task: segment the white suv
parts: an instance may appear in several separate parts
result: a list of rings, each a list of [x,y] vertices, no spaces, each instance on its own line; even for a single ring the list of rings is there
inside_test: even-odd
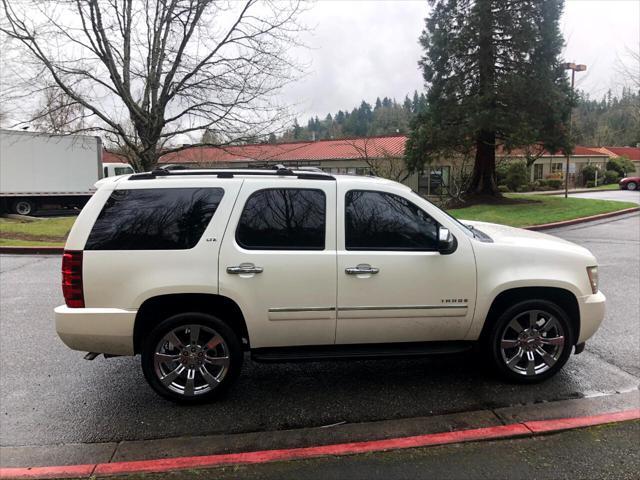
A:
[[[565,364],[574,347],[578,354],[603,320],[605,296],[598,291],[596,258],[586,249],[551,236],[489,223],[459,222],[401,184],[373,177],[339,176],[281,167],[271,170],[163,170],[103,180],[70,231],[63,259],[63,291],[66,304],[55,309],[57,334],[70,348],[108,356],[141,354],[144,376],[159,394],[175,401],[195,403],[219,396],[239,374],[246,350],[254,361],[290,361],[418,356],[462,351],[480,344],[499,372],[509,380],[529,383],[549,378]]]

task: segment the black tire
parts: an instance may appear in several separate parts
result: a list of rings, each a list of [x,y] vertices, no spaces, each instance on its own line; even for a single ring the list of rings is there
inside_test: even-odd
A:
[[[240,341],[232,329],[223,320],[208,314],[193,312],[178,314],[170,317],[158,324],[144,340],[141,355],[142,370],[149,385],[161,396],[176,403],[187,404],[195,404],[211,401],[222,396],[239,375],[243,361],[243,351]],[[165,336],[175,333],[181,343],[180,347],[174,346]],[[196,335],[198,339],[195,343],[189,340],[195,329],[188,326],[198,326]],[[155,363],[156,356],[170,359]],[[207,363],[208,359],[223,362],[224,364]],[[188,376],[193,376],[193,382],[189,385]],[[161,380],[161,376],[166,379],[164,384]],[[214,350],[214,357],[208,354]]]
[[[637,184],[634,182],[628,182],[626,186],[627,190],[633,191],[637,189]]]
[[[17,199],[12,204],[12,212],[16,214],[23,215],[27,216],[33,214],[36,210],[37,206],[35,202],[29,199]]]
[[[575,342],[572,328],[566,312],[555,303],[545,300],[530,300],[520,302],[506,309],[492,326],[485,346],[490,360],[497,373],[504,379],[510,382],[528,384],[544,381],[557,373],[566,363],[570,356]],[[556,350],[558,340],[562,336],[564,340],[560,350]],[[533,356],[534,369],[530,370],[529,353]],[[532,316],[538,320],[533,328],[529,327]],[[524,329],[519,334],[513,326],[517,324]],[[548,354],[543,358],[538,349]],[[514,345],[503,350],[503,345]],[[544,332],[544,328],[549,328],[549,332]],[[537,361],[541,363],[538,368]]]

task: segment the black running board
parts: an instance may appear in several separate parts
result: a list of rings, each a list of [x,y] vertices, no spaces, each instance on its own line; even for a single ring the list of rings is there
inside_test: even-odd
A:
[[[410,358],[459,353],[471,350],[474,346],[474,342],[455,341],[457,342],[431,342],[409,343],[337,345],[283,347],[260,348],[251,350],[251,357],[253,361],[267,363],[294,362],[332,360],[351,360],[389,358]]]

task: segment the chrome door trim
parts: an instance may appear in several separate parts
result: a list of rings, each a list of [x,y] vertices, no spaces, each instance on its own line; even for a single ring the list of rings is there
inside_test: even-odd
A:
[[[421,310],[444,309],[453,309],[468,308],[467,305],[395,305],[391,306],[363,306],[343,307],[339,307],[337,311],[351,311],[374,310]]]
[[[299,312],[313,312],[336,311],[335,307],[276,307],[274,308],[270,308],[267,310],[271,313],[278,313]]]

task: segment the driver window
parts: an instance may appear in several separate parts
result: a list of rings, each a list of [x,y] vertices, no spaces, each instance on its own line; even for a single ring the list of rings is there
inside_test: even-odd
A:
[[[387,250],[410,251],[432,251],[437,250],[438,226],[437,222],[421,209],[408,200],[400,196],[384,192],[374,191],[352,190],[346,193],[345,202],[345,245],[347,250]]]

